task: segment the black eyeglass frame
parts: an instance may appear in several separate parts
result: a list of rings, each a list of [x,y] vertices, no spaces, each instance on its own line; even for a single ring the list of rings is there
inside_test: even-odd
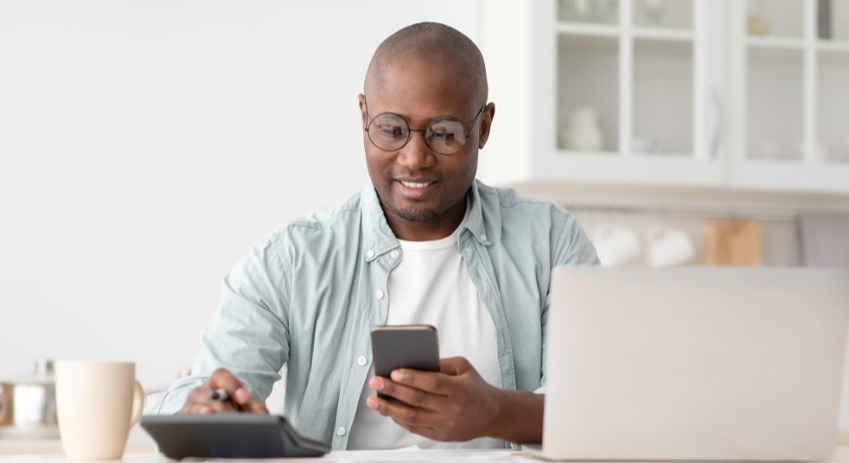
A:
[[[444,120],[450,120],[463,123],[453,118],[443,116],[439,116],[428,121],[426,127],[422,129],[417,129],[411,128],[405,118],[399,114],[390,112],[384,112],[377,115],[369,120],[368,104],[365,96],[363,93],[363,100],[366,110],[366,117],[368,121],[364,129],[371,143],[377,148],[382,151],[389,152],[400,151],[410,140],[414,132],[421,132],[428,147],[436,153],[445,156],[449,156],[457,153],[463,149],[468,141],[473,130],[488,103],[483,104],[473,119],[470,127],[468,131],[464,130],[465,138],[462,144],[454,151],[447,153],[442,152],[438,150],[431,145],[429,136],[431,135],[430,128],[431,124],[435,121]],[[399,147],[392,149],[387,149],[380,146],[373,140],[369,129],[374,121],[379,117],[384,115],[390,115],[398,117],[407,127],[408,131],[406,140]]]

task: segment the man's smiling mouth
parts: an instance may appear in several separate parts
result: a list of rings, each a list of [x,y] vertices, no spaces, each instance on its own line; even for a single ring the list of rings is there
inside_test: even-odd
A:
[[[418,182],[400,181],[405,187],[413,189],[419,189],[424,188],[431,184],[433,182]]]

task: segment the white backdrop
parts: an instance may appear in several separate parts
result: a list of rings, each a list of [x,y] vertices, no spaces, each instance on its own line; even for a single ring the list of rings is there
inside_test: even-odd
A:
[[[125,359],[137,361],[138,377],[149,390],[168,386],[180,368],[190,367],[199,346],[199,334],[217,305],[221,277],[250,247],[281,223],[342,199],[361,188],[366,179],[357,98],[372,51],[384,37],[406,24],[437,19],[478,38],[478,1],[432,0],[421,2],[325,0],[315,1],[86,0],[82,1],[0,0],[0,348],[0,380],[27,372],[36,357]]]

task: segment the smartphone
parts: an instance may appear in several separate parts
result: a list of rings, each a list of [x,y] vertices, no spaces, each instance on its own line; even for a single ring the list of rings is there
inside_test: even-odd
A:
[[[396,369],[405,368],[427,371],[439,371],[439,358],[437,330],[432,325],[384,325],[372,327],[371,334],[374,372],[376,376],[389,377],[391,372]],[[396,399],[377,393],[380,397],[391,400]]]

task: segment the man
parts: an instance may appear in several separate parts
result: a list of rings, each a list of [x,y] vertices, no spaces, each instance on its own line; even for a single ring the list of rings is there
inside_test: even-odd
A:
[[[477,47],[464,34],[442,24],[422,23],[406,27],[386,39],[374,53],[359,100],[370,186],[337,207],[282,226],[244,258],[225,278],[220,307],[204,334],[202,348],[191,377],[177,382],[166,393],[151,397],[148,412],[210,413],[228,411],[268,412],[263,405],[282,366],[287,365],[285,413],[303,435],[331,444],[334,449],[421,446],[503,447],[509,443],[541,442],[544,373],[543,350],[551,268],[557,265],[598,263],[594,249],[572,216],[548,203],[521,198],[511,190],[491,188],[475,180],[478,152],[487,143],[496,107],[487,101],[487,82],[484,61]],[[437,326],[440,340],[440,373],[396,369],[389,378],[372,377],[369,332],[374,325],[424,323]],[[215,389],[226,389],[231,400],[212,399]],[[376,390],[407,404],[376,397]]]

